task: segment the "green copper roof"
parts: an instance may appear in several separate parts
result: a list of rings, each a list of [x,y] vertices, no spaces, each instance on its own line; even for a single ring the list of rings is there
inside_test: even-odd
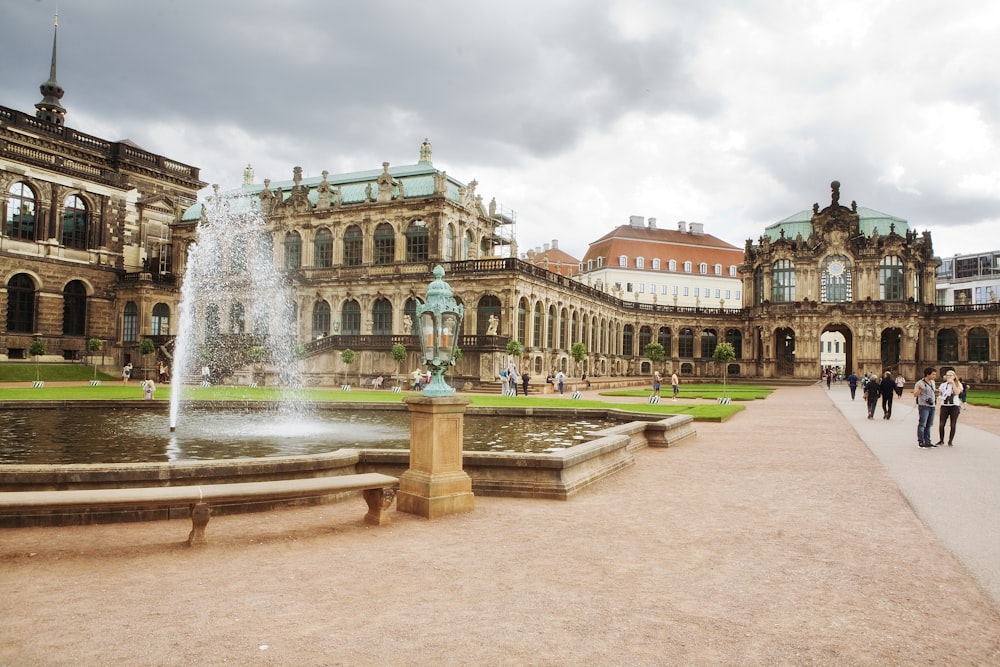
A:
[[[859,217],[860,232],[869,238],[876,229],[879,236],[886,236],[893,231],[903,237],[910,228],[906,220],[880,212],[876,210],[859,206],[857,210]],[[765,232],[773,241],[779,238],[783,229],[786,238],[793,239],[800,235],[806,240],[813,232],[812,221],[813,214],[811,210],[803,210],[765,228]]]

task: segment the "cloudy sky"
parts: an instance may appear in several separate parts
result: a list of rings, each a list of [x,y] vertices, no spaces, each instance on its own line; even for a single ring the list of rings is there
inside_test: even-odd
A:
[[[829,199],[829,181],[841,181],[841,199],[907,219],[917,231],[930,229],[938,256],[1000,248],[1000,75],[1000,3],[983,0],[702,0],[507,0],[343,1],[334,0],[59,0],[58,75],[71,128],[112,140],[129,138],[146,149],[201,168],[202,180],[227,188],[239,185],[245,164],[252,163],[258,179],[289,180],[296,164],[308,175],[378,169],[382,162],[413,164],[425,135],[434,146],[434,165],[463,181],[478,180],[480,194],[516,212],[521,251],[558,239],[561,248],[580,258],[589,243],[634,215],[655,216],[661,229],[681,220],[703,222],[707,231],[738,246],[774,222]],[[55,1],[4,0],[0,13],[0,105],[32,113],[48,73]]]

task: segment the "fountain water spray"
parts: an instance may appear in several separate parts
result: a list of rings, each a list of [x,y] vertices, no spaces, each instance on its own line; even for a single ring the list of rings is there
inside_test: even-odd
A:
[[[301,385],[296,356],[296,311],[287,279],[276,267],[272,240],[256,198],[248,196],[220,196],[217,189],[215,195],[209,198],[198,226],[195,243],[187,249],[171,381],[170,430],[176,430],[181,404],[181,388],[184,381],[202,377],[201,368],[207,366],[215,377],[221,374],[249,370],[253,379],[273,378],[284,395],[279,405],[292,411],[302,408],[294,393]]]

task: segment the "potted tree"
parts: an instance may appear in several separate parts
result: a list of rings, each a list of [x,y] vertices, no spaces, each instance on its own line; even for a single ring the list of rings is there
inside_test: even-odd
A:
[[[88,349],[91,355],[94,367],[94,375],[91,384],[93,386],[98,386],[99,382],[97,379],[97,368],[96,353],[103,350],[104,344],[102,340],[97,338],[90,338],[88,341]]]
[[[44,383],[40,380],[39,357],[46,354],[46,347],[44,341],[40,338],[35,338],[31,343],[29,347],[29,353],[35,358],[36,372],[36,380],[33,384],[34,387],[42,387]]]
[[[735,359],[735,351],[731,343],[723,342],[717,345],[713,353],[713,359],[722,364],[723,368],[723,396],[719,399],[718,403],[729,404],[730,400],[727,394],[727,379],[728,363]]]
[[[342,351],[341,355],[341,359],[348,367],[355,362],[356,358],[356,353],[352,350],[348,348]],[[351,385],[347,379],[348,374],[345,370],[345,380],[344,387],[348,387]]]
[[[577,364],[578,375],[580,373],[582,361],[586,359],[587,355],[587,349],[584,343],[580,342],[576,342],[571,345],[570,352],[571,356]]]
[[[145,338],[140,342],[139,351],[143,357],[144,379],[148,379],[148,363],[146,358],[155,351],[156,347],[154,341],[149,338]]]
[[[396,377],[397,385],[401,386],[405,385],[405,381],[400,377],[400,365],[407,357],[406,347],[399,343],[391,345],[390,353],[392,358],[396,365]]]

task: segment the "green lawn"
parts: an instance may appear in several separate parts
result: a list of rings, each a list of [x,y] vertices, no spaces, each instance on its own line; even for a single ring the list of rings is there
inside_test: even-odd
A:
[[[30,361],[0,363],[0,382],[31,382],[37,379],[48,382],[86,381],[94,379],[94,367],[80,363],[68,363],[64,364],[52,363],[46,363],[36,364]],[[120,379],[102,372],[98,371],[97,379],[102,381]]]
[[[686,398],[715,399],[725,395],[735,401],[746,401],[766,398],[774,391],[774,387],[751,385],[727,385],[724,390],[722,384],[705,384],[691,383],[680,385],[680,396]],[[653,392],[651,388],[601,391],[602,396],[620,396],[637,397],[648,396]],[[672,388],[668,381],[662,385],[661,396],[668,398],[672,396]]]
[[[668,400],[658,405],[643,403],[618,403],[614,401],[578,400],[548,396],[530,397],[504,397],[497,394],[463,394],[474,406],[503,407],[613,408],[631,412],[647,414],[691,414],[697,421],[721,421],[744,409],[740,404],[719,405],[715,403],[695,404],[673,403]],[[0,387],[0,401],[16,401],[143,400],[142,391],[137,380],[124,387],[118,378],[95,387],[88,386]],[[221,387],[184,387],[182,397],[186,401],[256,401],[279,400],[287,395],[277,388]],[[372,403],[402,402],[407,396],[417,396],[414,392],[394,393],[387,391],[358,390],[345,392],[335,389],[302,389],[294,394],[304,401]],[[170,386],[157,386],[155,401],[161,403],[170,400]]]

